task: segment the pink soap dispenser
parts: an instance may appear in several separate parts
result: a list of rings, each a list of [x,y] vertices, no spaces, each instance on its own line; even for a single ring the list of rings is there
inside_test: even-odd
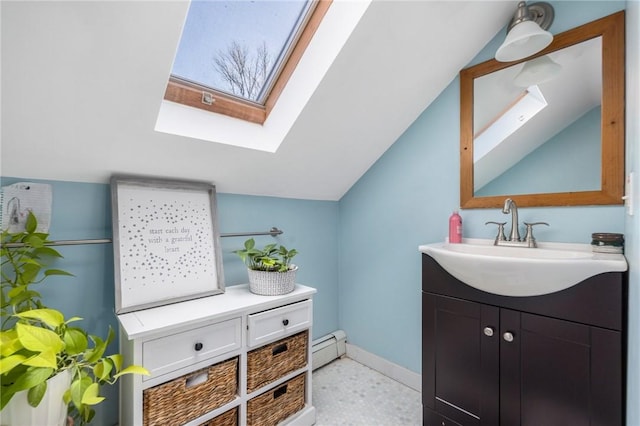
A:
[[[462,243],[462,219],[457,210],[452,213],[449,219],[449,243]]]

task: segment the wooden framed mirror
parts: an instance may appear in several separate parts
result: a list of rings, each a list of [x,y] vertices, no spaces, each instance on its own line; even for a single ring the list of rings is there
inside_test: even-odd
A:
[[[490,60],[463,70],[460,74],[460,141],[460,208],[497,208],[502,206],[506,197],[513,198],[520,207],[622,204],[624,185],[624,161],[625,19],[622,11],[553,36],[554,40],[546,49],[525,60],[507,63]],[[541,79],[540,71],[534,71],[535,79],[522,78],[525,68],[550,59],[556,71]],[[549,187],[533,185],[546,181]],[[594,57],[598,65],[587,61]],[[583,86],[572,87],[579,81]],[[549,143],[560,139],[561,144]],[[534,160],[545,160],[537,164]]]

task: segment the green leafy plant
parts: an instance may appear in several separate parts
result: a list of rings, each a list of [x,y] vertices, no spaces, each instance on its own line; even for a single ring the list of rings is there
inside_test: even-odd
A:
[[[47,277],[55,275],[73,275],[63,270],[48,268],[45,261],[62,257],[58,251],[46,246],[48,234],[36,232],[38,220],[29,212],[25,231],[16,233],[2,232],[1,237],[2,278],[1,283],[1,298],[2,328],[0,332],[0,376],[1,380],[0,411],[18,391],[27,391],[27,400],[31,406],[36,407],[45,395],[48,379],[65,370],[71,371],[71,384],[62,398],[81,425],[89,423],[96,413],[92,407],[105,399],[98,393],[102,384],[113,384],[124,374],[149,374],[146,369],[138,366],[123,367],[123,360],[120,354],[104,356],[107,347],[116,335],[110,327],[106,340],[88,333],[75,324],[82,318],[74,317],[66,319],[61,312],[43,305],[41,294],[33,288],[42,284]]]
[[[249,269],[261,271],[280,272],[285,272],[293,268],[290,260],[298,253],[296,249],[287,250],[283,245],[279,245],[274,243],[266,245],[261,249],[256,249],[254,239],[250,238],[244,242],[244,249],[236,250],[232,252],[238,255]]]

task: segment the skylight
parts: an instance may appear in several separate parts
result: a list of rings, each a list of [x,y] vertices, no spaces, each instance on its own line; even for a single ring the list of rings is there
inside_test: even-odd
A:
[[[236,101],[230,96],[215,93],[213,105],[202,105],[203,90],[186,84],[170,81],[160,107],[154,128],[158,132],[204,141],[272,153],[278,150],[307,105],[371,4],[371,0],[333,2],[329,0],[316,0],[316,5],[302,33],[263,107],[254,103]],[[188,11],[188,4],[184,4],[184,17]],[[179,34],[176,34],[176,47],[179,43]]]
[[[269,0],[237,1],[191,1],[165,96],[168,100],[262,124],[309,41],[328,4],[310,0]]]

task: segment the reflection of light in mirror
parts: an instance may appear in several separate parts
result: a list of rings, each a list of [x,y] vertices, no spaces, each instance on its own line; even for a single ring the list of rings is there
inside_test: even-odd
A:
[[[503,141],[515,132],[527,122],[546,107],[548,104],[538,86],[532,85],[515,100],[506,110],[501,113],[487,126],[479,131],[474,137],[474,162],[476,162],[498,146]]]
[[[557,76],[560,72],[562,68],[559,64],[555,62],[547,55],[546,55],[525,63],[521,71],[514,78],[514,84],[520,87],[528,87],[534,85],[541,84],[550,80]]]

